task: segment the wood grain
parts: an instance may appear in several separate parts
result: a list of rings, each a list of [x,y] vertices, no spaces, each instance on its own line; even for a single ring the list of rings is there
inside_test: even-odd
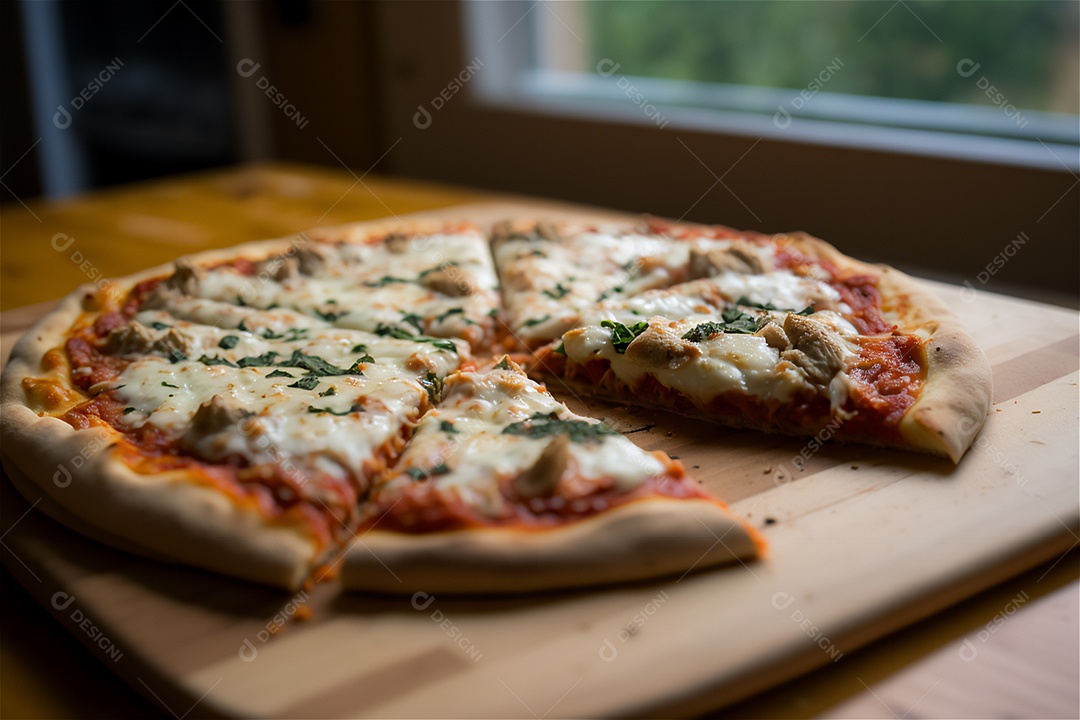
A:
[[[1000,392],[985,430],[960,466],[898,452],[828,444],[800,469],[793,460],[804,448],[799,440],[728,430],[655,413],[569,399],[580,410],[605,418],[642,446],[678,455],[692,473],[768,536],[772,553],[762,562],[655,583],[584,592],[542,594],[500,599],[435,597],[431,601],[344,593],[332,582],[295,597],[181,567],[162,565],[90,544],[39,514],[3,482],[4,563],[61,623],[131,685],[181,714],[190,706],[214,714],[294,717],[681,714],[711,710],[843,657],[870,642],[1067,550],[1076,543],[1077,411],[1076,313],[981,293],[977,303],[965,303],[955,287],[930,285],[953,306],[991,358]],[[456,208],[440,216],[481,218],[524,214],[573,215],[565,206],[504,204]],[[94,639],[74,618],[75,610],[102,632]],[[298,623],[289,612],[299,606],[311,609],[312,619]],[[72,597],[71,605],[57,609],[57,592]],[[894,691],[903,699],[912,685]]]

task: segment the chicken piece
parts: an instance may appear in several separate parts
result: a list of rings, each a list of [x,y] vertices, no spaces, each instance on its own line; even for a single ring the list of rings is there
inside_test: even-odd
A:
[[[424,275],[420,280],[420,284],[430,290],[439,292],[450,297],[459,297],[471,295],[475,291],[468,277],[457,266],[443,266]]]
[[[760,258],[748,248],[733,245],[727,248],[707,250],[703,252],[694,249],[690,249],[690,256],[689,275],[691,279],[697,279],[711,277],[727,271],[743,274],[759,274],[764,272],[764,266]]]
[[[214,459],[223,454],[229,441],[238,435],[247,435],[246,429],[242,426],[245,420],[255,414],[218,395],[216,395],[199,407],[181,438],[181,445],[184,449],[207,459]]]
[[[842,342],[837,334],[823,325],[808,318],[794,313],[789,313],[784,320],[784,329],[793,347],[780,353],[781,359],[789,361],[803,370],[811,381],[821,385],[827,385],[843,366]]]
[[[763,337],[769,347],[779,350],[784,350],[790,347],[789,339],[783,328],[778,324],[774,322],[769,322],[754,334],[761,337]]]
[[[393,254],[404,254],[409,248],[409,237],[401,233],[392,233],[385,238],[385,244],[388,251]]]
[[[104,350],[111,355],[121,356],[135,354],[145,354],[150,350],[157,339],[156,334],[148,327],[139,321],[132,321],[125,325],[113,329],[106,338]]]
[[[179,360],[187,357],[191,354],[191,350],[194,346],[194,341],[189,337],[174,328],[170,328],[166,334],[158,339],[153,343],[152,350],[162,353],[174,360]]]
[[[307,276],[311,276],[316,274],[326,265],[326,260],[321,253],[312,248],[298,246],[294,246],[295,256],[300,274]]]
[[[173,302],[183,296],[194,296],[198,295],[201,278],[205,275],[205,271],[183,260],[178,260],[175,264],[175,271],[171,276],[158,284],[142,304],[140,309],[158,309],[166,307]]]
[[[569,437],[565,435],[558,435],[547,444],[534,464],[513,480],[512,487],[515,494],[520,498],[527,500],[550,496],[560,481],[569,461]]]
[[[627,345],[625,356],[645,369],[660,370],[674,370],[701,355],[701,350],[696,344],[657,329],[652,326]]]

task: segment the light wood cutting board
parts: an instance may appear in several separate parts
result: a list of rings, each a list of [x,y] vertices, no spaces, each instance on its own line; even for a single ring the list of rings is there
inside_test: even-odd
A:
[[[88,541],[43,516],[4,479],[0,512],[4,563],[63,625],[130,684],[180,717],[186,713],[283,717],[575,716],[691,713],[714,709],[814,668],[1072,547],[1078,527],[1078,325],[1076,312],[928,282],[951,305],[987,353],[994,370],[995,403],[982,434],[959,466],[910,454],[828,443],[814,453],[802,440],[725,429],[664,414],[565,398],[574,409],[606,420],[645,448],[666,450],[765,534],[772,548],[766,560],[644,585],[510,598],[386,597],[343,593],[335,582],[295,595],[137,558]],[[491,219],[515,215],[572,216],[525,204],[490,204],[422,214],[428,217]],[[0,315],[4,358],[14,341],[47,305]]]

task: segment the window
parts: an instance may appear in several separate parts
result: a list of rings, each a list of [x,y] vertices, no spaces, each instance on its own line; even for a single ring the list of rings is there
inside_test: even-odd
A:
[[[676,0],[467,3],[470,49],[478,57],[499,57],[499,71],[485,74],[477,89],[485,102],[551,112],[617,116],[627,122],[700,129],[1044,167],[1079,169],[1077,108],[1080,104],[1080,60],[1077,55],[1078,4],[1074,2],[975,2],[912,0],[889,2],[814,0],[727,0],[720,3]]]

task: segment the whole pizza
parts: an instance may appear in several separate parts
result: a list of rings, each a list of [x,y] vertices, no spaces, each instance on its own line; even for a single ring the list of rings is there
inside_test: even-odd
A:
[[[990,369],[984,356],[941,301],[899,271],[858,261],[803,233],[771,235],[647,219],[631,225],[510,221],[486,228],[469,223],[344,226],[194,255],[168,266],[77,290],[19,341],[2,376],[3,462],[14,484],[56,520],[87,536],[129,551],[287,589],[338,574],[348,588],[386,592],[512,592],[623,582],[678,574],[761,557],[766,547],[760,535],[662,452],[647,452],[599,420],[574,413],[542,384],[603,401],[661,409],[723,425],[900,448],[960,461],[986,417],[991,397]]]

